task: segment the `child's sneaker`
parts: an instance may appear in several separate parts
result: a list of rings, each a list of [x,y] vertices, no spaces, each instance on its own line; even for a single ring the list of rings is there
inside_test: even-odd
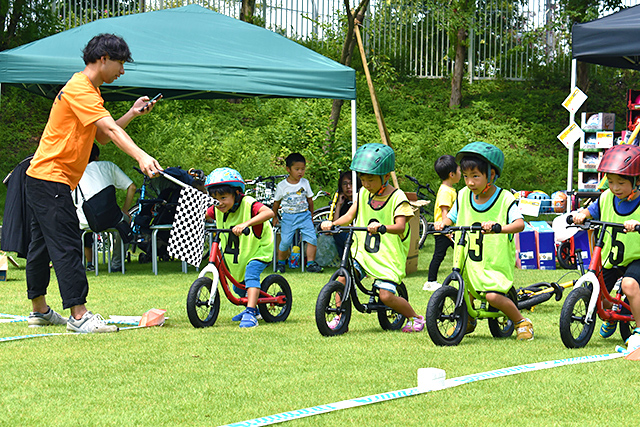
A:
[[[435,281],[426,281],[423,286],[423,290],[428,291],[434,291],[441,287],[442,286],[439,282]]]
[[[615,321],[605,321],[602,325],[600,329],[600,333],[601,337],[606,338],[608,338],[612,336],[615,332],[617,328],[617,322]]]
[[[67,319],[63,317],[59,314],[50,308],[46,315],[38,312],[31,312],[28,317],[27,320],[28,327],[39,327],[53,325],[60,325],[67,324]]]
[[[327,324],[329,328],[333,330],[334,329],[337,327],[340,321],[340,317],[338,316],[336,316]]]
[[[311,261],[306,264],[305,270],[309,272],[316,273],[320,273],[324,270],[323,269],[316,261]]]
[[[77,320],[71,315],[67,323],[67,330],[71,332],[88,333],[103,333],[116,332],[120,329],[115,325],[111,325],[107,324],[100,314],[93,314],[88,310],[82,317],[81,319]]]
[[[531,321],[527,317],[516,323],[517,340],[533,340],[534,336],[533,327]]]
[[[286,266],[285,268],[286,262],[284,261],[280,262],[279,260],[276,265],[276,269],[275,272],[277,273],[284,274],[286,269]]]
[[[627,350],[628,352],[632,352],[640,348],[640,326],[639,328],[635,328],[631,336],[627,339],[625,343],[627,344]]]
[[[255,308],[247,308],[244,312],[241,319],[239,326],[241,328],[252,328],[258,326],[258,321],[256,317],[257,311]]]
[[[408,320],[408,321],[402,329],[403,332],[421,332],[423,329],[425,324],[425,320],[423,316],[418,316]]]
[[[247,311],[245,307],[245,310],[242,311],[236,315],[232,317],[231,321],[237,322],[241,321],[243,316],[246,312]]]
[[[86,267],[86,271],[88,272],[92,272],[95,271],[95,267],[94,266],[92,263],[88,263]]]

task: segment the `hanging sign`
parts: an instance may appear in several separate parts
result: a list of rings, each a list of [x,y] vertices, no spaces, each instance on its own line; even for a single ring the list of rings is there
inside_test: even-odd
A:
[[[568,97],[563,101],[562,105],[570,112],[574,113],[581,107],[584,101],[589,97],[577,87],[575,87]]]
[[[584,131],[573,121],[569,126],[562,131],[557,137],[565,146],[568,149],[579,139],[584,136]]]

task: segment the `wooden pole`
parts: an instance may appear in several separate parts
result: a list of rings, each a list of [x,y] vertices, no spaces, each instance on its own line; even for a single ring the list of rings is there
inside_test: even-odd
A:
[[[380,106],[370,74],[365,53],[359,28],[360,22],[356,19],[354,23],[354,30],[363,65],[368,86],[373,106],[376,119],[381,137],[382,143],[391,147],[388,131],[381,111]],[[397,177],[393,170],[391,173],[393,183],[396,188],[399,188]]]

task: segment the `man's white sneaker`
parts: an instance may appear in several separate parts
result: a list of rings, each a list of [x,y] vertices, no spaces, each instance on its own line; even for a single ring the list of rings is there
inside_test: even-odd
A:
[[[111,325],[107,324],[100,314],[93,314],[88,310],[82,317],[81,319],[77,320],[71,316],[67,323],[67,330],[72,332],[87,333],[103,333],[116,332],[120,329],[115,325]]]
[[[59,314],[50,308],[48,312],[44,314],[37,312],[31,312],[27,319],[28,327],[39,327],[53,325],[62,325],[67,324],[67,319],[63,317]]]

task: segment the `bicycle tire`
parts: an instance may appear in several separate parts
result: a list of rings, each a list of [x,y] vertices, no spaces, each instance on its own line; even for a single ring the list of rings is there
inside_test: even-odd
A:
[[[324,221],[329,219],[330,211],[330,206],[325,206],[315,210],[311,220],[314,222],[319,222]]]
[[[421,249],[424,245],[427,236],[428,222],[424,215],[420,214],[419,221],[419,235],[418,248]]]
[[[454,346],[459,344],[463,338],[466,332],[468,317],[467,304],[463,304],[459,310],[455,309],[458,290],[451,286],[445,285],[436,290],[432,295],[428,303],[425,319],[428,333],[435,345],[442,346]]]
[[[401,314],[397,312],[390,308],[384,310],[377,310],[378,319],[379,323],[383,330],[398,330],[402,328],[405,322],[406,318]],[[396,286],[397,296],[405,299],[407,301],[409,300],[407,291],[406,287],[403,282]]]
[[[195,328],[201,328],[213,326],[217,320],[220,308],[220,293],[216,292],[213,305],[209,305],[209,300],[212,289],[212,279],[207,277],[202,277],[195,280],[189,290],[186,305],[187,314],[190,322]]]
[[[352,311],[351,299],[345,300],[345,285],[337,281],[331,281],[324,286],[320,292],[316,303],[315,312],[315,318],[317,327],[322,336],[335,336],[347,333]],[[338,314],[336,313],[340,313],[340,320],[333,328],[328,325]],[[335,299],[335,295],[339,295],[342,302],[339,308]]]
[[[577,264],[574,259],[573,263],[570,251],[570,241],[565,241],[560,244],[557,250],[556,257],[559,265],[564,269],[570,270],[577,269]]]
[[[554,288],[547,282],[540,282],[518,290],[517,299],[517,306],[519,310],[525,309],[529,309],[537,305],[547,301],[554,295]]]
[[[292,294],[290,286],[287,280],[282,276],[278,274],[271,274],[264,279],[261,284],[261,290],[275,297],[285,295],[285,303],[281,305],[274,303],[266,303],[258,304],[258,308],[264,320],[269,323],[281,322],[286,320],[291,312],[292,304]]]
[[[568,348],[582,348],[588,343],[595,329],[595,318],[587,319],[586,317],[591,291],[586,287],[580,287],[573,290],[567,297],[562,308],[559,325],[560,333],[563,344]],[[594,318],[595,312],[592,316]]]

